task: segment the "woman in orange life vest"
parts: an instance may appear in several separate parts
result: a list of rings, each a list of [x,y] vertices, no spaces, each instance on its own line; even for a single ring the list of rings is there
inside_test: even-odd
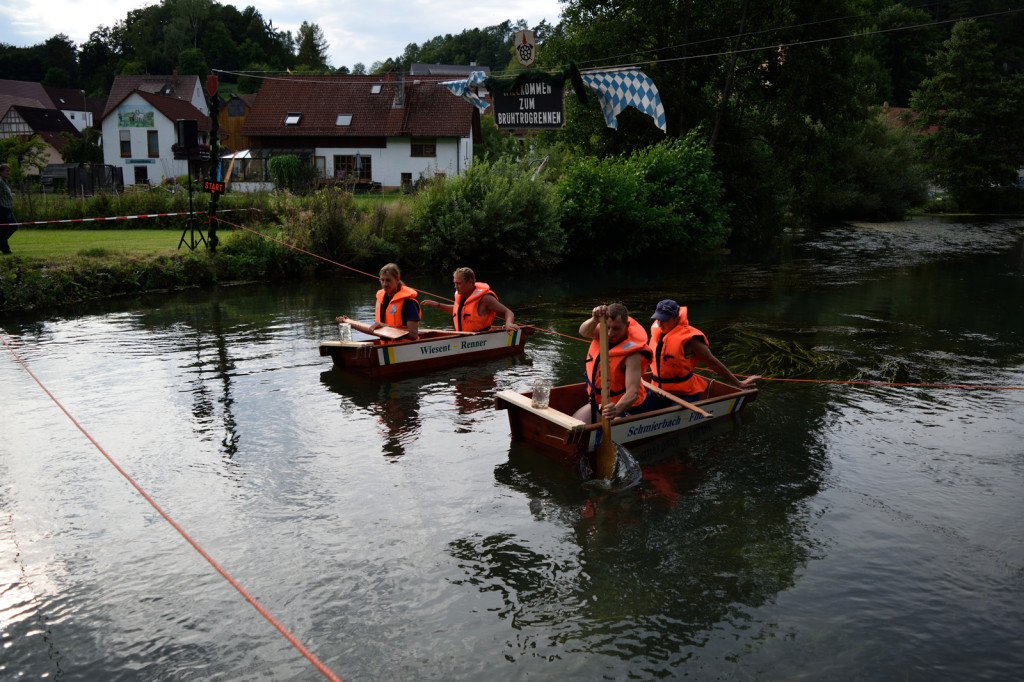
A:
[[[736,378],[721,361],[716,358],[710,350],[706,336],[699,330],[689,325],[686,307],[681,307],[672,299],[659,302],[652,317],[651,343],[654,348],[654,358],[651,383],[690,402],[700,399],[708,384],[704,378],[694,373],[697,363],[702,362],[728,382],[740,388],[750,388],[760,376],[753,375],[742,381]],[[654,396],[652,410],[675,405],[668,398]]]
[[[422,305],[426,307],[433,307],[452,315],[454,327],[458,331],[489,331],[496,316],[501,315],[505,321],[501,329],[511,331],[517,328],[514,323],[514,314],[507,307],[500,303],[497,296],[486,283],[477,282],[474,271],[467,267],[460,267],[453,272],[453,281],[455,292],[455,304],[448,304],[426,299]]]
[[[588,385],[589,401],[574,413],[575,418],[588,423],[596,423],[602,415],[610,420],[621,416],[641,413],[650,410],[650,394],[643,386],[641,380],[651,361],[653,353],[647,342],[647,334],[643,327],[630,316],[625,306],[619,303],[609,305],[601,305],[594,308],[591,317],[581,324],[579,331],[581,336],[592,338],[586,363],[586,380]],[[608,318],[609,369],[610,375],[609,389],[611,402],[600,406],[601,392],[599,326],[601,317]]]
[[[390,263],[382,267],[379,274],[381,287],[376,294],[375,321],[370,327],[371,331],[386,325],[407,330],[408,334],[403,338],[409,340],[417,340],[419,323],[421,318],[419,304],[416,300],[418,292],[402,283],[400,271],[396,264]],[[339,322],[350,322],[349,318],[343,315],[335,319]]]

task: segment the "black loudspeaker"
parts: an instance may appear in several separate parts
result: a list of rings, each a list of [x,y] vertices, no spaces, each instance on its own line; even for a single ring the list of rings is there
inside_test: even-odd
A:
[[[177,119],[177,136],[179,145],[190,149],[198,146],[198,129],[197,120],[191,119]]]

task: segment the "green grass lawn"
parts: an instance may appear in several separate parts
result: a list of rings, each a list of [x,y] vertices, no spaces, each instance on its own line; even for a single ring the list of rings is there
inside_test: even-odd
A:
[[[177,253],[182,232],[177,230],[114,229],[108,230],[67,230],[37,229],[22,227],[10,238],[10,245],[13,253],[24,257],[46,259],[63,256],[90,255],[113,255],[118,253],[153,256]],[[191,235],[185,234],[185,243],[181,247],[182,252],[188,251]],[[223,240],[232,231],[221,228],[217,236]],[[201,242],[197,248],[206,250],[206,244]],[[200,234],[197,230],[195,237],[197,242]],[[202,235],[207,235],[204,228]]]

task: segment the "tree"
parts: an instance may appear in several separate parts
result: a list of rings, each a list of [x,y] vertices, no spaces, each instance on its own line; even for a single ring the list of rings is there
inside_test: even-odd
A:
[[[928,61],[935,75],[924,80],[912,97],[911,106],[920,114],[915,124],[923,131],[937,125],[935,132],[925,135],[921,142],[931,174],[936,183],[947,190],[960,208],[987,210],[1000,189],[1015,185],[1018,179],[1018,169],[1024,166],[1024,134],[1019,123],[1024,116],[1024,72],[1009,76],[997,66],[993,57],[995,46],[988,41],[988,33],[974,21],[958,22],[940,51]]]
[[[57,67],[51,67],[47,72],[41,84],[47,86],[62,88],[66,88],[70,86],[70,76],[64,69]]]
[[[189,48],[180,53],[177,69],[179,74],[186,75],[195,75],[203,79],[210,73],[209,67],[207,66],[203,52],[199,49]]]
[[[298,31],[297,40],[298,44],[297,63],[315,70],[329,69],[329,60],[327,55],[328,43],[321,28],[317,24],[304,21]]]
[[[367,72],[365,64],[358,62],[353,65],[351,74],[356,75],[366,75]]]
[[[60,133],[68,141],[60,152],[63,163],[80,163],[103,164],[103,151],[100,143],[101,135],[100,131],[91,127],[85,129],[80,137],[73,136],[69,133]]]
[[[23,178],[26,169],[35,168],[41,172],[47,165],[46,143],[36,134],[29,138],[13,137],[0,139],[0,159],[12,167],[12,176],[16,182]]]

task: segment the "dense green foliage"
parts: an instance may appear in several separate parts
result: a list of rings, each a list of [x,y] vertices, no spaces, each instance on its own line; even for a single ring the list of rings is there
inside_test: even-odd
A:
[[[80,136],[75,137],[68,133],[60,133],[65,139],[65,144],[60,151],[62,162],[67,163],[77,163],[102,164],[104,160],[101,142],[101,133],[97,128],[91,127],[85,129]]]
[[[1015,186],[1024,167],[1024,136],[1021,132],[1021,122],[1024,115],[1024,71],[1009,77],[994,62],[995,44],[989,42],[987,32],[977,22],[961,22],[956,25],[941,51],[935,54],[930,61],[935,75],[924,80],[911,101],[920,115],[916,123],[922,129],[938,125],[937,131],[923,137],[921,145],[933,177],[938,185],[948,190],[952,199],[960,208],[970,210],[991,210],[1007,203],[1018,210],[1024,206],[1019,190],[1009,195],[1007,190]]]
[[[17,182],[23,179],[26,171],[32,169],[39,171],[46,167],[46,145],[39,136],[35,135],[29,138],[15,137],[0,138],[0,163],[5,163],[12,168],[11,182]]]
[[[297,155],[290,154],[274,156],[269,160],[267,165],[269,173],[276,186],[287,189],[293,192],[303,194],[310,190],[316,177],[315,169],[309,164],[302,162]]]
[[[623,157],[579,157],[570,162],[557,189],[564,206],[569,244],[573,259],[601,263],[629,260],[664,253],[688,254],[703,252],[722,246],[728,234],[721,179],[713,167],[713,158],[699,131],[693,131],[683,139],[672,139]]]
[[[527,165],[505,159],[493,163],[485,161],[473,164],[463,175],[436,180],[414,198],[407,232],[401,242],[406,250],[405,256],[414,263],[447,270],[469,263],[489,271],[544,268],[559,262],[565,242],[565,235],[560,223],[560,208],[553,187],[539,178],[533,180],[533,173]]]

